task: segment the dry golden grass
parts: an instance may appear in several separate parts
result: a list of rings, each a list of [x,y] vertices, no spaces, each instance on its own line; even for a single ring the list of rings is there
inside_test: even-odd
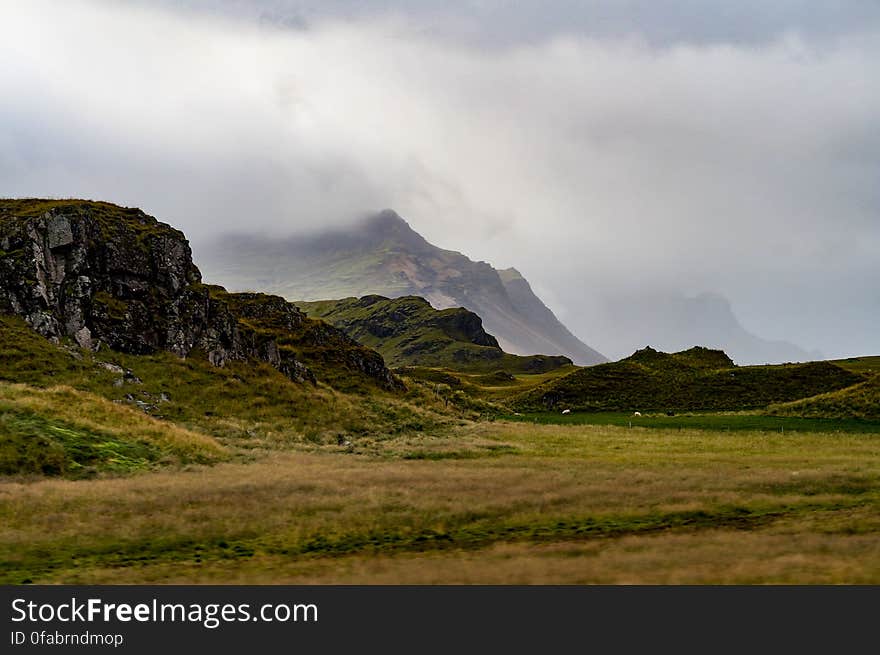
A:
[[[208,457],[216,460],[227,455],[227,450],[211,437],[150,417],[128,405],[118,404],[91,393],[79,391],[67,386],[58,386],[46,389],[37,388],[29,385],[0,382],[0,407],[21,410],[43,416],[49,416],[70,425],[101,432],[122,439],[143,441],[188,457]]]
[[[403,437],[379,442],[375,454],[329,453],[272,453],[255,461],[84,482],[56,480],[0,483],[0,577],[7,582],[251,582],[344,583],[817,582],[880,582],[880,435],[722,433],[496,423],[468,425],[450,437]],[[450,454],[446,459],[402,459],[408,455],[437,451]]]
[[[259,555],[244,563],[234,561],[205,564],[191,561],[171,564],[146,565],[131,571],[129,582],[145,583],[262,584],[613,584],[876,584],[880,576],[880,549],[875,535],[821,534],[802,535],[778,534],[771,531],[712,530],[696,533],[677,533],[623,537],[612,540],[564,541],[551,544],[499,543],[480,550],[330,558],[295,559],[281,556]],[[117,568],[94,569],[71,579],[101,584],[119,583],[120,574]]]

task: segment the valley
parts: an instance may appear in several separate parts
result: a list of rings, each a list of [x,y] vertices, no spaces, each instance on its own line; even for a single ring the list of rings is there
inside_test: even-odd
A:
[[[699,346],[668,354],[647,346],[620,360],[579,367],[565,354],[511,354],[472,309],[435,307],[422,297],[370,295],[294,302],[254,290],[235,292],[203,281],[183,234],[138,210],[85,201],[0,200],[0,581],[7,584],[56,583],[578,584],[583,583],[877,583],[880,579],[880,439],[879,356],[767,366],[737,366],[725,352]]]

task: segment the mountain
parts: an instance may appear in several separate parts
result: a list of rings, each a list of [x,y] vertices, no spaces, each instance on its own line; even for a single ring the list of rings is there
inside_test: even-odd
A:
[[[391,390],[401,386],[378,353],[355,342],[341,331],[321,321],[310,318],[281,297],[254,293],[231,294],[221,287],[202,284],[200,271],[193,263],[189,244],[182,233],[141,211],[96,201],[0,200],[0,312],[21,317],[38,333],[56,342],[68,337],[85,350],[107,349],[140,356],[166,350],[182,358],[200,356],[219,368],[233,361],[253,360],[268,363],[293,381],[314,383],[319,379],[345,389],[367,384]]]
[[[606,352],[622,356],[648,344],[665,351],[677,351],[695,344],[725,350],[738,365],[814,361],[824,359],[821,352],[807,350],[789,342],[764,339],[747,330],[735,314],[730,303],[724,296],[714,293],[705,293],[692,297],[673,294],[620,295],[606,299],[578,323],[588,326],[591,334],[598,335]]]
[[[761,408],[773,403],[786,402],[839,390],[864,381],[864,377],[829,362],[813,362],[802,364],[738,367],[723,351],[697,347],[677,353],[665,353],[647,347],[618,362],[579,369],[563,377],[557,378],[523,394],[514,404],[523,409],[551,409],[561,407],[588,411],[681,410],[736,410]]]
[[[202,251],[201,265],[212,277],[235,289],[265,289],[294,301],[308,301],[377,295],[393,298],[404,296],[423,296],[437,309],[462,307],[479,315],[487,331],[495,336],[503,351],[523,355],[541,354],[566,356],[577,364],[588,365],[606,361],[605,357],[579,340],[563,325],[532,291],[527,281],[514,268],[499,272],[486,262],[475,262],[458,252],[441,249],[429,243],[393,211],[385,210],[346,229],[329,230],[317,235],[272,239],[243,235],[227,235]]]
[[[297,301],[296,305],[310,316],[322,319],[341,329],[360,343],[375,349],[382,354],[388,364],[395,367],[416,366],[452,368],[458,370],[473,370],[541,373],[572,364],[567,357],[538,355],[524,356],[508,354],[501,349],[495,337],[485,331],[479,316],[463,308],[435,309],[423,298],[416,296],[404,296],[392,299],[376,295],[369,295],[361,298],[308,302]]]

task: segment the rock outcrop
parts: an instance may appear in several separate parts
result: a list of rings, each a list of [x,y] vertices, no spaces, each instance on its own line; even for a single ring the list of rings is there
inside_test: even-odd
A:
[[[239,319],[239,331],[252,349],[265,354],[262,358],[284,371],[287,362],[298,354],[302,355],[312,369],[323,379],[342,389],[353,389],[350,379],[352,373],[373,380],[388,389],[401,388],[401,383],[388,369],[382,356],[377,352],[359,343],[342,331],[323,321],[307,317],[301,310],[281,297],[262,293],[228,293],[221,287],[211,286],[211,296],[216,302],[221,303]]]
[[[69,336],[82,347],[95,350],[103,346],[126,353],[147,354],[166,349],[183,358],[198,353],[217,367],[234,360],[256,359],[267,362],[296,382],[317,381],[297,342],[315,330],[314,321],[280,297],[257,294],[226,294],[224,289],[203,284],[184,234],[137,209],[119,207],[106,202],[28,200],[0,200],[0,311],[20,315],[38,332],[53,341]],[[388,389],[399,384],[385,366],[380,355],[359,345],[331,326],[324,329],[337,333],[335,345],[345,352],[338,357],[342,365]]]

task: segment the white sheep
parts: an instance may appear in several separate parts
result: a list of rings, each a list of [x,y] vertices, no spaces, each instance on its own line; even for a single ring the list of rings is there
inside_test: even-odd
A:
[[[571,410],[570,409],[566,409],[562,411],[562,414],[570,414]]]
[[[642,416],[641,412],[637,411],[636,410],[633,414],[633,416]]]

